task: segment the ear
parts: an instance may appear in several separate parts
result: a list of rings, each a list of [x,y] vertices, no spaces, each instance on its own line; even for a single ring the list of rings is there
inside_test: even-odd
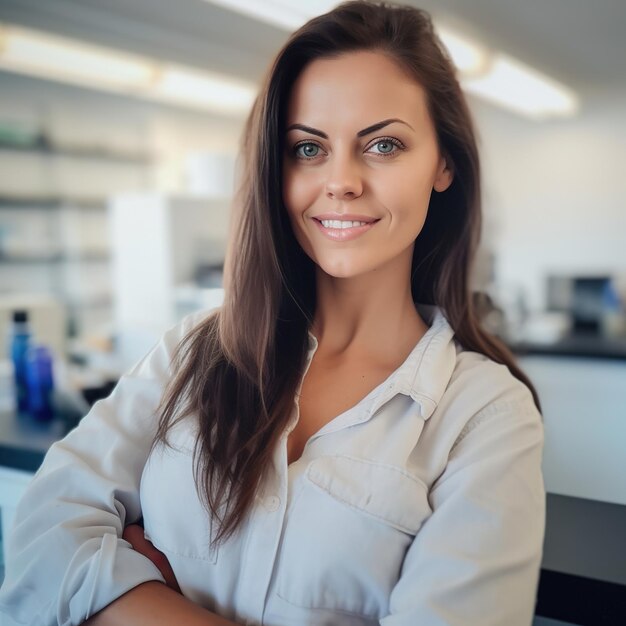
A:
[[[435,180],[434,182],[433,189],[438,192],[443,192],[449,187],[453,179],[452,167],[448,167],[448,159],[442,156],[440,159]]]

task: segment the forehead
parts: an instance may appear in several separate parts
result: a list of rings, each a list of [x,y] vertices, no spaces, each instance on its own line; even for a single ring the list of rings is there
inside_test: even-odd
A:
[[[361,127],[380,119],[399,117],[413,124],[428,121],[426,93],[422,86],[391,58],[380,52],[360,51],[347,53],[335,58],[316,59],[307,65],[292,86],[287,103],[287,125],[298,122],[312,125],[347,124]]]

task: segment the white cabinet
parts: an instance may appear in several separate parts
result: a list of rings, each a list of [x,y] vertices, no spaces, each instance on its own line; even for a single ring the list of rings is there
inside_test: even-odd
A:
[[[626,505],[626,361],[615,359],[578,358],[555,356],[528,356],[518,357],[519,364],[536,386],[543,409],[545,429],[545,445],[543,459],[543,467],[546,490],[550,493]]]
[[[181,287],[195,283],[197,273],[202,267],[223,266],[230,219],[231,198],[195,195],[166,195],[159,193],[132,193],[113,196],[109,206],[114,324],[118,338],[120,355],[124,362],[131,364],[143,356],[166,329],[178,321],[176,294]]]

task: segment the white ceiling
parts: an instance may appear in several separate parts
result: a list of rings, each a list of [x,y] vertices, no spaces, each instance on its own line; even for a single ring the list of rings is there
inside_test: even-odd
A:
[[[266,70],[273,56],[287,39],[287,32],[200,0],[0,0],[0,20],[51,31],[162,58],[236,75],[257,82]],[[430,10],[436,18],[490,46],[517,57],[585,95],[626,91],[626,0],[416,0],[407,3]]]

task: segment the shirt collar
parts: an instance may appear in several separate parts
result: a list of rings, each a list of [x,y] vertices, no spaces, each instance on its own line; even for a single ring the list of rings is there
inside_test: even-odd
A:
[[[433,414],[449,382],[456,364],[457,349],[454,339],[454,331],[447,320],[442,309],[434,305],[417,303],[417,309],[429,328],[397,370],[391,374],[386,383],[372,399],[368,413],[371,415],[396,394],[400,393],[411,397],[418,404],[420,416],[425,420]],[[308,362],[318,347],[317,338],[309,331],[309,345]]]

